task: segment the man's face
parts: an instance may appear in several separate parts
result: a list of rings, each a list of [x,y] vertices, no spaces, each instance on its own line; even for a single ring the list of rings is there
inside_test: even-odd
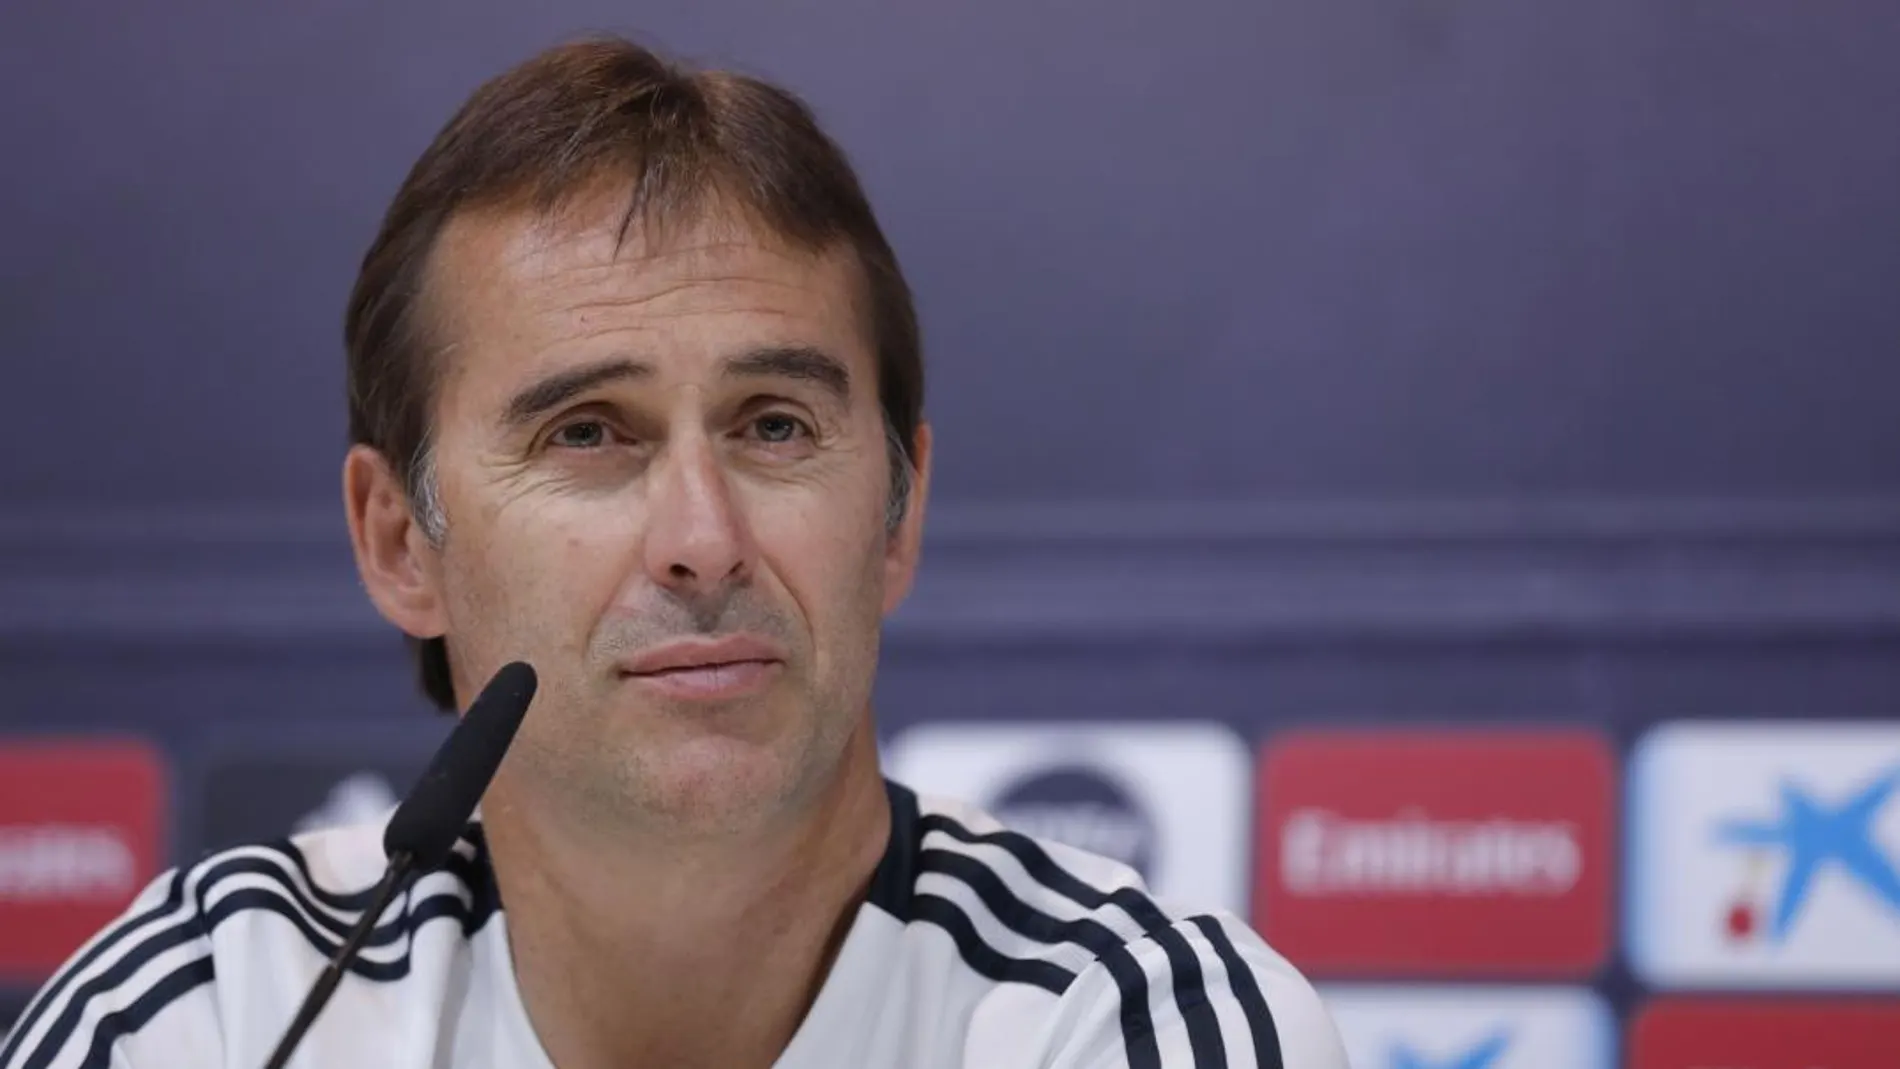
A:
[[[908,589],[915,539],[886,537],[885,514],[891,477],[860,275],[848,253],[814,257],[728,215],[673,229],[656,249],[634,231],[616,253],[620,200],[602,196],[549,220],[526,212],[471,214],[450,224],[437,249],[429,281],[429,320],[443,342],[434,467],[448,532],[439,552],[424,553],[464,699],[505,661],[527,659],[540,674],[539,696],[510,757],[517,787],[609,820],[643,819],[671,829],[741,826],[817,789],[830,776],[854,731],[866,731],[880,621]]]

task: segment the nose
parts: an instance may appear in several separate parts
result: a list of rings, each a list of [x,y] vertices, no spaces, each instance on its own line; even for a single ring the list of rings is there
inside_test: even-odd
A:
[[[676,439],[649,472],[649,514],[645,544],[645,565],[653,581],[683,598],[691,599],[718,592],[721,588],[743,580],[750,570],[755,549],[745,519],[711,445],[702,438]]]

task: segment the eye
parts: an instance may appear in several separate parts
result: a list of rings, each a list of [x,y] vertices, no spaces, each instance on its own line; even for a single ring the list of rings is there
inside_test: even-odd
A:
[[[796,440],[800,435],[809,436],[811,432],[809,427],[801,420],[788,414],[775,412],[765,414],[755,419],[752,424],[754,431],[762,441],[773,444],[782,444]]]
[[[594,449],[606,444],[608,433],[605,423],[595,420],[573,422],[556,430],[549,440],[551,445],[562,448],[577,449]]]

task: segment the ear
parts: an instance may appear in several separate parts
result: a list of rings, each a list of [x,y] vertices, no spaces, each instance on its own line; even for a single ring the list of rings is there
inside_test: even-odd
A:
[[[402,483],[384,456],[365,445],[352,446],[344,462],[343,485],[348,527],[359,575],[373,604],[386,619],[407,634],[420,638],[438,637],[447,630],[440,589],[438,553],[414,519]]]
[[[895,610],[909,594],[920,559],[924,521],[929,493],[932,456],[932,432],[928,422],[920,422],[915,435],[913,481],[905,515],[896,530],[887,541],[884,568],[885,574],[883,611],[887,614]]]

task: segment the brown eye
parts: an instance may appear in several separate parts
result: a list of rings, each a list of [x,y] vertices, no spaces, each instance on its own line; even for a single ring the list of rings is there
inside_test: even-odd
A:
[[[550,440],[551,444],[561,448],[584,449],[593,449],[605,444],[607,432],[604,424],[597,421],[585,421],[567,425],[557,430]]]

